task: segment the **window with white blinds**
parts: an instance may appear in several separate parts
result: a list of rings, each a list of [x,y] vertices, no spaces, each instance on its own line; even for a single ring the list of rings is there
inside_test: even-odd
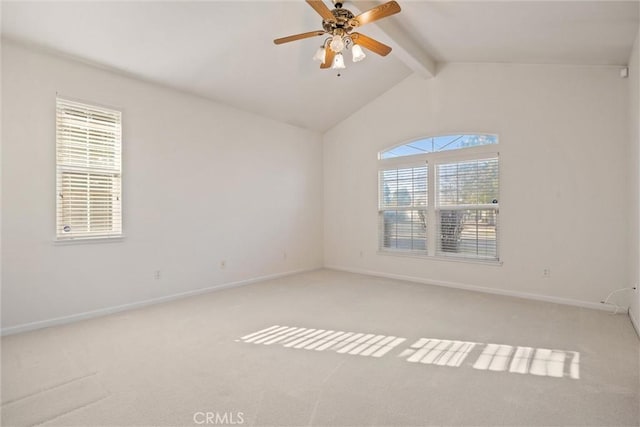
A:
[[[381,247],[385,249],[396,249],[421,252],[426,252],[426,215],[428,186],[427,185],[427,164],[421,166],[380,170],[379,175],[380,179],[379,216]]]
[[[118,237],[122,235],[121,182],[121,112],[57,98],[56,133],[57,199],[56,220],[56,235],[59,240],[83,238],[101,238]]]
[[[381,251],[393,253],[416,253],[420,255],[479,260],[498,261],[499,161],[495,145],[499,142],[496,135],[449,135],[422,139],[417,141],[439,141],[441,149],[429,151],[415,142],[392,148],[395,157],[385,155],[392,150],[386,150],[379,153],[379,247]]]
[[[437,202],[437,214],[439,237],[439,243],[437,249],[437,254],[443,256],[452,256],[489,259],[497,260],[498,196],[499,170],[497,158],[491,158],[468,161],[462,161],[438,164],[436,173],[438,185]]]

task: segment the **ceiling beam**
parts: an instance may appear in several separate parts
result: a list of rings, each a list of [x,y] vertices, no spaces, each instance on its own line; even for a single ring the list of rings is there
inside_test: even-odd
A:
[[[415,72],[423,77],[428,78],[434,77],[436,73],[436,62],[399,24],[390,19],[383,19],[375,22],[375,25],[388,37],[394,42],[394,46],[393,54],[397,57]],[[378,1],[366,0],[359,0],[352,3],[361,12],[366,11],[382,4]]]

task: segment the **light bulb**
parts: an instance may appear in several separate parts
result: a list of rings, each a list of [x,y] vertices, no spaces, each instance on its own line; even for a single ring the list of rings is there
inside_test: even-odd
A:
[[[345,45],[341,35],[334,35],[330,43],[330,47],[334,52],[339,53],[344,49]]]
[[[316,52],[314,56],[313,55],[313,60],[322,63],[324,63],[326,59],[326,50],[322,45]]]
[[[366,58],[366,56],[363,50],[359,45],[355,44],[354,44],[352,48],[352,59],[354,63],[362,60]]]
[[[346,68],[344,62],[343,56],[341,53],[337,53],[334,58],[331,69],[344,69]]]

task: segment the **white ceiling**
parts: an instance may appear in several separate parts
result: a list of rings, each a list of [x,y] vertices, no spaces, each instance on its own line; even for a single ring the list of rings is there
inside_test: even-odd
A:
[[[277,46],[271,41],[275,38],[321,28],[321,17],[303,1],[236,1],[124,2],[77,1],[73,2],[2,2],[2,36],[40,46],[166,85],[197,94],[245,110],[317,131],[328,129],[415,71],[428,75],[434,70],[427,65],[430,59],[440,62],[504,62],[626,65],[639,24],[639,1],[500,1],[496,2],[422,1],[398,0],[403,11],[376,24],[368,24],[359,31],[393,47],[394,51],[384,59],[370,52],[365,61],[356,64],[348,63],[340,78],[332,70],[320,70],[311,57],[323,39],[319,37]],[[381,2],[346,2],[344,7],[361,11]]]
[[[481,62],[574,64],[597,65],[626,65],[639,25],[640,1],[591,1],[573,0],[569,1],[478,1],[470,2],[444,1],[436,2],[409,1],[404,3],[402,19],[407,31],[415,36],[437,62]]]

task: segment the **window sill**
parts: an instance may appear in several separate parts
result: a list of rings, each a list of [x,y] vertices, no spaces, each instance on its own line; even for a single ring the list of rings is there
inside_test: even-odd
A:
[[[65,239],[54,239],[52,244],[63,246],[67,245],[90,244],[115,243],[121,243],[125,238],[124,234],[119,236],[92,237],[81,237]]]
[[[504,261],[498,260],[474,258],[456,257],[436,256],[428,255],[424,253],[412,252],[381,250],[376,251],[378,255],[412,258],[416,258],[426,260],[443,261],[461,263],[476,264],[494,266],[502,266]]]

